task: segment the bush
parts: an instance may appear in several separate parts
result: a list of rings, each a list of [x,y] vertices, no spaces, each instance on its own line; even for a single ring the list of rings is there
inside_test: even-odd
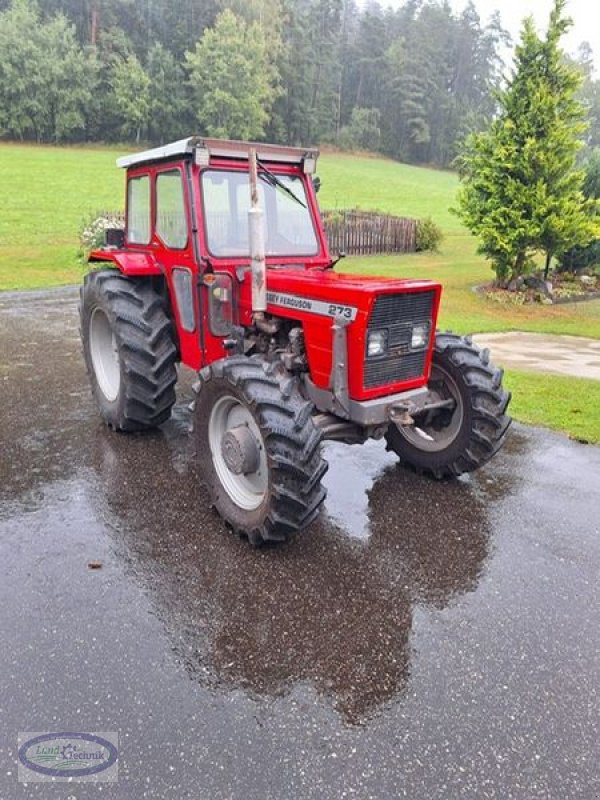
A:
[[[596,199],[600,199],[600,149],[596,148],[591,153],[587,161],[584,166],[585,176],[583,187],[583,191],[586,198]]]
[[[559,271],[578,272],[585,269],[600,264],[600,240],[596,239],[589,245],[585,247],[574,247],[562,254],[559,260]]]
[[[595,239],[586,246],[578,246],[571,248],[559,257],[559,271],[565,271],[576,272],[600,264],[600,239]],[[583,186],[583,191],[586,199],[599,201],[600,197],[600,149],[594,149],[585,165],[585,178]]]
[[[381,136],[380,127],[380,112],[378,109],[357,107],[352,110],[350,122],[341,129],[339,139],[339,144],[342,149],[347,150],[354,150],[358,149],[363,150],[376,151],[379,146]]]
[[[440,227],[433,221],[431,217],[417,220],[416,245],[417,252],[428,251],[437,252],[443,239],[443,233]]]

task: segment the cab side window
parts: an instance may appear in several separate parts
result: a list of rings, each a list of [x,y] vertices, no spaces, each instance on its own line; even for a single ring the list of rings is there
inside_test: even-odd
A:
[[[127,242],[134,244],[150,244],[150,184],[149,175],[129,179],[128,183]]]
[[[188,239],[188,232],[181,172],[177,170],[160,173],[156,178],[156,232],[167,247],[175,249],[182,249],[186,247]]]

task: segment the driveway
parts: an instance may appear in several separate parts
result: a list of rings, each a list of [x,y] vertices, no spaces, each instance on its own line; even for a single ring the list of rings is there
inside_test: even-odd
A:
[[[515,426],[502,453],[476,476],[450,483],[434,483],[400,469],[380,444],[329,447],[328,503],[316,523],[285,546],[257,551],[227,532],[210,508],[188,439],[190,374],[183,374],[174,418],[153,435],[114,435],[101,425],[90,398],[77,335],[76,293],[68,291],[0,297],[0,799],[59,798],[238,800],[351,798],[596,800],[600,795],[599,681],[600,677],[600,450],[545,431]],[[120,777],[114,785],[17,783],[18,731],[118,732]]]
[[[479,334],[473,338],[477,346],[489,348],[494,362],[499,366],[527,370],[600,380],[600,340],[574,336],[541,334],[521,332],[508,332],[492,334]]]

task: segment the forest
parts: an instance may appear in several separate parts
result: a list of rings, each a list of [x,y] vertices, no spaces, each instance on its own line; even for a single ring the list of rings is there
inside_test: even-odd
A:
[[[447,2],[408,0],[395,10],[374,1],[359,4],[353,0],[72,0],[0,0],[0,136],[5,139],[53,143],[114,142],[161,143],[195,133],[229,138],[266,139],[292,144],[329,144],[346,149],[372,150],[402,161],[450,166],[466,134],[485,128],[495,114],[496,93],[511,69],[504,61],[510,42],[497,13],[483,21],[470,1],[456,14]],[[592,50],[583,44],[577,59],[585,78],[581,92],[592,118],[586,143],[592,148],[600,144],[600,83],[594,79]]]

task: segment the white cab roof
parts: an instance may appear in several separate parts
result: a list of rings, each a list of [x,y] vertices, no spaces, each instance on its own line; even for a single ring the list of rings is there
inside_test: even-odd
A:
[[[265,161],[298,164],[303,164],[306,159],[312,159],[315,164],[319,154],[318,149],[312,148],[307,149],[260,143],[213,139],[195,136],[117,159],[117,166],[123,168],[169,159],[179,158],[197,153],[202,159],[197,162],[208,164],[211,157],[221,157],[242,160],[248,160],[250,148],[256,149],[258,158]]]

